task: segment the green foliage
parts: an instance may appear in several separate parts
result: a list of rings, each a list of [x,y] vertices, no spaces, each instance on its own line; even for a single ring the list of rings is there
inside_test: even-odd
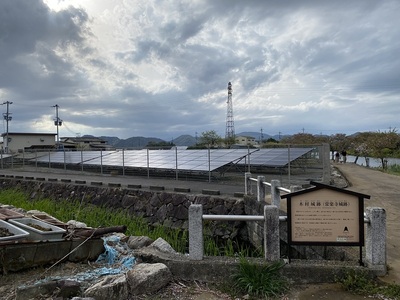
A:
[[[393,165],[389,165],[386,171],[387,173],[395,175],[400,175],[400,165],[395,164]]]
[[[285,292],[289,289],[288,281],[282,276],[280,271],[284,265],[284,263],[280,261],[271,263],[258,264],[250,262],[245,258],[241,257],[237,273],[233,275],[234,287],[241,292],[246,293],[252,296],[261,297],[277,297]]]
[[[345,273],[342,277],[336,280],[347,290],[355,294],[363,295],[368,296],[380,295],[380,298],[391,299],[400,299],[400,285],[396,284],[383,284],[375,280],[368,276],[367,272],[351,270]]]
[[[358,294],[369,295],[375,290],[376,286],[375,282],[371,280],[372,279],[368,277],[366,272],[360,271],[350,270],[341,278],[337,279],[338,282],[347,290],[352,292],[353,293]]]
[[[218,145],[221,141],[222,140],[215,130],[209,130],[211,131],[202,132],[200,138],[200,144],[208,146],[213,146]]]
[[[314,135],[306,133],[298,133],[291,136],[286,137],[282,138],[280,142],[284,144],[297,144],[295,145],[304,144],[318,144],[328,142],[327,137],[324,136]]]
[[[388,132],[364,132],[359,134],[351,139],[353,151],[349,152],[355,154],[355,155],[375,157],[380,159],[383,164],[384,159],[390,157],[396,157],[399,155],[400,145],[400,136],[394,129]]]
[[[175,144],[171,142],[169,142],[163,141],[159,142],[149,141],[146,147],[149,148],[170,148],[174,146],[175,146]]]

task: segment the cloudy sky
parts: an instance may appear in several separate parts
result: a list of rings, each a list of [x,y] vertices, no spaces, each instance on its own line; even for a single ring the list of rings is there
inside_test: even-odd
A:
[[[284,0],[280,1],[254,0],[245,1],[225,0],[119,0],[0,0],[0,97],[2,113],[6,113],[8,100],[10,116],[9,132],[55,132],[56,104],[63,124],[60,128],[60,136],[90,135],[99,136],[104,135],[125,138],[136,136],[157,137],[170,140],[183,134],[198,135],[212,129],[224,138],[227,113],[227,84],[232,81],[235,132],[254,131],[272,135],[304,132],[315,134],[353,133],[359,131],[386,131],[400,126],[400,0],[356,0],[350,1]],[[3,133],[7,124],[3,119]]]

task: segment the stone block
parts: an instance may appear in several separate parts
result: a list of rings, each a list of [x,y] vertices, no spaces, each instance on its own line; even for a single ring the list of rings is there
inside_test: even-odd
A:
[[[202,194],[207,195],[220,195],[220,191],[219,190],[215,190],[203,189],[202,192]]]
[[[119,275],[111,276],[107,276],[97,283],[87,289],[84,293],[85,297],[91,297],[97,300],[103,300],[116,299],[127,300],[129,295],[128,292],[128,287],[126,278],[124,273]]]
[[[127,278],[128,288],[131,295],[139,295],[153,293],[159,290],[168,284],[172,279],[172,275],[170,271],[166,265],[161,263],[150,264],[142,263],[137,265],[131,270],[127,272]]]

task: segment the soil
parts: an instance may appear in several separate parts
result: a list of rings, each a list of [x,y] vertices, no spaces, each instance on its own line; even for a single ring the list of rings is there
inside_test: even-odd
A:
[[[52,231],[52,229],[50,228],[46,228],[36,224],[30,223],[26,224],[31,227],[40,231],[44,231],[49,232],[47,231]]]
[[[400,177],[383,173],[372,169],[368,169],[351,163],[343,164],[333,164],[345,177],[349,183],[348,189],[371,196],[371,199],[365,200],[365,207],[371,206],[385,208],[387,215],[387,249],[388,275],[378,279],[386,282],[400,284],[400,222],[398,222],[398,215],[400,211]],[[190,282],[174,281],[165,288],[153,295],[141,296],[134,298],[138,300],[177,299],[205,300],[252,299],[247,296],[233,298],[228,294],[220,292],[218,287],[197,282]],[[90,265],[82,264],[65,263],[54,267],[50,270],[40,269],[34,269],[6,275],[0,275],[0,299],[5,300],[15,299],[15,289],[19,286],[31,283],[45,275],[50,276],[61,275],[65,276],[77,273],[92,267]],[[364,296],[354,295],[346,291],[338,284],[316,284],[312,285],[294,286],[287,295],[283,295],[280,299],[295,299],[299,300],[318,299],[336,300],[341,299],[347,300],[376,299],[383,299],[382,297]]]
[[[1,228],[0,226],[0,237],[6,237],[14,235],[14,234],[9,231],[9,230],[5,228]]]

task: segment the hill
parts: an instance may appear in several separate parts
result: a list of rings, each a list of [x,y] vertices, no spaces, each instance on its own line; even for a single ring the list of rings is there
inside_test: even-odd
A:
[[[135,137],[131,137],[127,139],[120,139],[117,137],[104,136],[98,137],[106,141],[110,145],[116,148],[142,148],[147,146],[149,142],[156,143],[167,142],[159,138],[151,137],[141,137],[143,136]],[[196,139],[189,135],[182,135],[172,141],[177,146],[191,146],[196,144]]]
[[[196,144],[196,138],[190,135],[182,135],[177,138],[173,140],[173,143],[177,146],[192,146]]]
[[[104,140],[110,145],[116,148],[142,148],[146,146],[150,142],[156,143],[165,142],[161,139],[152,137],[143,137],[141,136],[137,137],[133,137],[126,139],[120,139],[117,137],[101,136],[98,138],[100,138]]]

